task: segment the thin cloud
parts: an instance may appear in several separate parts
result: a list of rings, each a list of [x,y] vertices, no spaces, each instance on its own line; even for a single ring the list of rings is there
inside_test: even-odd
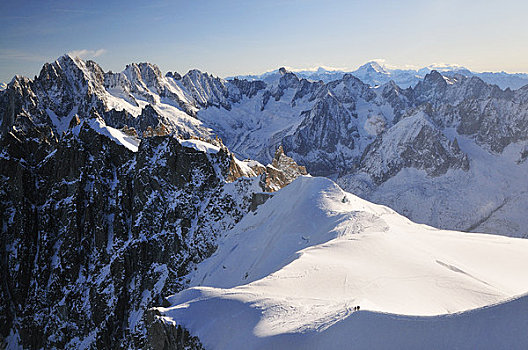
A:
[[[45,61],[46,57],[28,52],[16,50],[8,49],[0,49],[0,59],[9,60],[19,60],[32,62],[36,62]]]
[[[51,11],[68,14],[96,14],[100,12],[87,10],[81,9],[72,9],[60,8],[56,8]]]
[[[83,59],[87,59],[94,58],[98,57],[106,53],[108,51],[105,49],[101,49],[93,50],[84,49],[80,50],[75,50],[68,53],[69,55],[79,57]]]

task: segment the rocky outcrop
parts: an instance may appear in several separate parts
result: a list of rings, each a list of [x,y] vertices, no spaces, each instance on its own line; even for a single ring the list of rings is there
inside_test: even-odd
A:
[[[213,106],[218,107],[222,107],[228,110],[231,109],[231,103],[236,102],[240,99],[240,95],[238,93],[230,94],[229,87],[226,81],[208,74],[195,70],[190,70],[182,79],[182,84],[189,92],[198,105],[202,107],[208,107]]]
[[[150,349],[157,350],[202,350],[204,349],[200,341],[197,337],[193,336],[184,328],[178,325],[175,325],[169,322],[165,322],[159,311],[155,309],[150,309],[146,311],[146,316],[145,318],[148,325],[148,344]]]
[[[263,180],[264,184],[263,187],[266,192],[273,192],[287,185],[300,176],[308,174],[304,166],[300,166],[291,158],[285,155],[284,151],[282,146],[279,146],[276,152],[272,163],[266,166],[263,172]]]

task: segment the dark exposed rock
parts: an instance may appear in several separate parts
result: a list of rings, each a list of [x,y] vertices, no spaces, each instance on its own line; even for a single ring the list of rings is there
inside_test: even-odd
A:
[[[221,107],[230,110],[231,108],[231,104],[239,101],[241,97],[239,91],[233,91],[231,95],[226,81],[208,74],[196,70],[192,70],[183,76],[182,83],[188,90],[197,103],[199,105],[203,107]]]
[[[58,116],[66,116],[75,108],[78,114],[86,115],[92,107],[98,107],[100,110],[103,104],[101,98],[104,93],[103,77],[101,68],[92,61],[88,64],[78,58],[74,58],[68,55],[64,55],[52,64],[46,63],[43,67],[38,77],[35,81],[35,89],[38,94],[39,101],[45,105]]]
[[[344,155],[337,148],[342,147],[352,151],[355,146],[355,140],[358,137],[356,124],[352,123],[353,116],[350,111],[343,106],[336,98],[330,95],[326,95],[325,97],[317,102],[312,110],[305,112],[305,118],[295,132],[291,135],[284,138],[282,143],[286,152],[292,155],[294,159],[301,164],[305,164],[312,174],[325,176],[336,172],[341,168]]]
[[[343,103],[356,103],[360,97],[368,101],[370,101],[375,98],[375,93],[371,90],[369,86],[354,76],[350,74],[345,74],[342,79],[331,82],[327,84],[329,88],[333,91],[337,98]]]
[[[274,195],[269,193],[263,192],[260,193],[256,193],[253,195],[250,207],[250,211],[254,212],[255,211],[256,211],[259,206],[263,204],[270,198]]]
[[[162,321],[160,313],[155,309],[150,309],[146,311],[145,316],[148,326],[148,332],[149,346],[154,350],[202,350],[204,349],[197,337],[191,336],[187,330],[180,326],[174,325]]]
[[[264,187],[267,192],[273,192],[287,185],[300,176],[308,174],[304,166],[300,166],[291,158],[285,155],[282,145],[276,151],[275,156],[271,164],[267,166],[265,170]]]
[[[172,78],[176,80],[181,80],[182,78],[182,76],[177,72],[167,72],[166,76]]]
[[[251,98],[255,96],[259,91],[264,89],[266,88],[266,84],[264,82],[260,81],[253,81],[241,80],[234,78],[236,79],[231,80],[230,82],[236,86],[239,89],[241,93],[249,98]]]

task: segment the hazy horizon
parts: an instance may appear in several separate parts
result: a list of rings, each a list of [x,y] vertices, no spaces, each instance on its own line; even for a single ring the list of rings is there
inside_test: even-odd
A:
[[[528,53],[524,45],[528,38],[522,15],[528,10],[528,3],[510,0],[492,4],[453,0],[424,2],[413,0],[396,3],[383,0],[368,4],[360,1],[336,1],[326,4],[310,0],[292,0],[251,3],[237,0],[223,2],[205,1],[189,3],[164,1],[113,3],[100,1],[78,4],[65,1],[27,1],[23,3],[9,0],[0,4],[0,18],[4,26],[0,38],[0,82],[9,82],[16,73],[30,77],[37,76],[44,62],[51,62],[66,53],[76,54],[85,59],[94,59],[104,70],[122,71],[128,63],[146,61],[157,64],[163,72],[176,71],[183,73],[195,68],[221,77],[262,73],[282,67],[304,69],[323,66],[352,71],[372,59],[385,59],[389,65],[404,68],[409,65],[419,69],[437,62],[461,65],[471,70],[516,73],[528,72],[528,62],[522,58]]]

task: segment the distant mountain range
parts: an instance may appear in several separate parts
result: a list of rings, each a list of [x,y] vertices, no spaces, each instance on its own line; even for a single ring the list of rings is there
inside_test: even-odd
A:
[[[458,74],[468,77],[474,76],[478,77],[487,83],[497,85],[502,89],[510,88],[514,90],[528,84],[528,73],[486,72],[475,72],[459,65],[437,64],[430,65],[419,69],[406,69],[390,68],[375,61],[371,61],[352,71],[336,70],[329,68],[320,67],[315,70],[291,70],[299,77],[314,81],[321,80],[326,83],[335,80],[341,79],[345,74],[349,73],[360,79],[365,83],[373,87],[384,84],[392,80],[399,86],[403,88],[413,87],[429,73],[434,70],[440,72],[446,76],[455,76]],[[278,69],[258,75],[243,75],[237,76],[238,79],[255,80],[262,80],[266,82],[272,82],[280,77]]]

